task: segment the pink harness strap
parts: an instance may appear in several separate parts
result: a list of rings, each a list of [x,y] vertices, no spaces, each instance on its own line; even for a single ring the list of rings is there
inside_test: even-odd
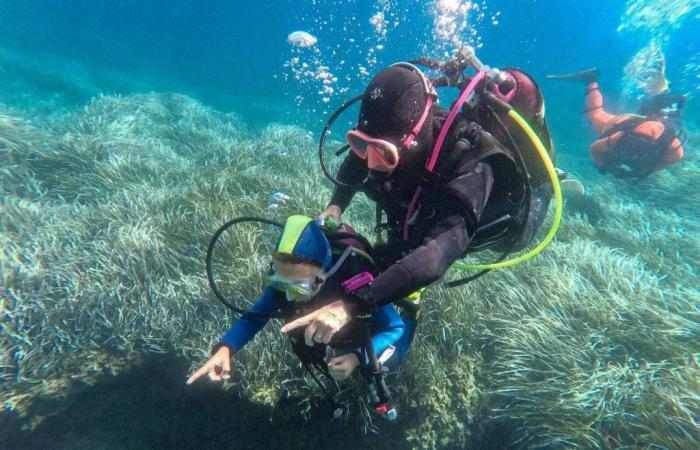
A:
[[[441,147],[450,128],[460,110],[462,105],[466,102],[467,98],[472,94],[478,84],[485,76],[485,72],[479,72],[471,81],[467,87],[462,93],[454,105],[441,129],[430,159],[425,168],[430,172],[432,172],[435,166]]]
[[[467,98],[473,93],[477,85],[485,76],[485,72],[479,71],[471,81],[455,103],[441,129],[436,142],[430,159],[426,166],[429,173],[433,171],[443,143],[450,128],[460,110],[462,105],[466,102]],[[422,192],[422,188],[420,185],[416,190],[409,205],[407,213],[405,218],[403,230],[403,240],[408,242],[409,234],[409,222],[415,210],[416,204]],[[420,123],[421,125],[427,115],[428,108],[421,119]]]

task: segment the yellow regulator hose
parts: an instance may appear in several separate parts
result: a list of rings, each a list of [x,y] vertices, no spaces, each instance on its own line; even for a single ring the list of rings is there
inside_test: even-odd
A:
[[[512,259],[496,263],[486,264],[468,264],[460,262],[454,263],[452,267],[462,270],[480,270],[504,268],[513,266],[528,260],[537,255],[550,244],[557,232],[561,222],[563,210],[563,204],[560,183],[553,164],[542,142],[530,126],[518,112],[511,108],[507,113],[524,131],[535,146],[544,164],[551,181],[556,204],[556,208],[553,222],[545,238],[534,248],[530,251],[524,254]]]

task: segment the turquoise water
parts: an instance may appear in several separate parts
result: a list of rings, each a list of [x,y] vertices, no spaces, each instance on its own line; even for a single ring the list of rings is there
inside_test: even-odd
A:
[[[699,448],[700,377],[700,227],[697,146],[700,140],[700,1],[476,1],[325,0],[242,2],[24,0],[19,2],[0,1],[0,146],[2,161],[1,240],[0,399],[0,448],[306,448],[312,446],[399,448]],[[264,214],[277,219],[298,211],[312,215],[321,211],[331,194],[316,159],[317,139],[327,118],[343,101],[361,92],[374,73],[389,64],[421,56],[444,58],[462,44],[474,45],[481,60],[494,67],[520,66],[537,80],[544,94],[559,166],[584,184],[585,194],[567,197],[563,226],[554,244],[532,263],[493,274],[462,290],[431,289],[426,300],[426,320],[396,385],[403,418],[397,423],[369,422],[358,407],[336,422],[305,380],[275,328],[264,332],[239,364],[237,381],[226,390],[204,383],[187,389],[182,382],[234,319],[210,295],[202,266],[208,238],[220,223],[240,214]],[[600,175],[588,157],[588,146],[596,138],[583,113],[583,86],[550,80],[545,75],[599,67],[607,108],[616,113],[637,111],[646,78],[662,54],[671,90],[687,95],[685,160],[637,184]],[[276,190],[290,193],[290,204],[273,212],[266,201]],[[309,32],[317,41],[307,48],[290,44],[288,36],[295,31]],[[362,203],[347,216],[364,232],[371,227]],[[441,104],[448,105],[456,93],[444,91]],[[237,273],[233,281],[254,292]],[[355,120],[347,114],[336,131]]]
[[[343,98],[339,91],[358,92],[371,74],[359,75],[360,65],[371,71],[393,62],[421,55],[441,56],[455,46],[435,32],[435,18],[440,16],[431,2],[353,1],[323,2],[270,2],[269,9],[235,2],[202,2],[198,4],[165,2],[91,2],[56,2],[32,0],[16,5],[9,2],[3,6],[3,48],[7,57],[53,74],[53,80],[32,80],[31,74],[5,68],[4,77],[27,78],[28,87],[38,90],[36,97],[65,96],[66,103],[84,102],[94,90],[107,93],[127,93],[146,90],[185,92],[218,109],[250,115],[255,126],[273,120],[292,120],[300,113],[332,111]],[[544,74],[598,65],[603,69],[602,82],[614,100],[622,87],[623,67],[634,54],[653,39],[662,40],[673,87],[682,92],[697,92],[698,56],[696,1],[668,2],[673,10],[688,9],[672,23],[651,26],[648,19],[625,16],[626,2],[594,2],[584,7],[554,0],[525,2],[513,14],[507,1],[477,2],[467,15],[456,15],[455,23],[467,20],[458,41],[479,45],[481,58],[493,66],[508,65],[524,67],[540,80]],[[314,69],[325,65],[339,80],[333,101],[325,105],[320,102],[318,79],[288,80],[292,70],[284,66],[295,55]],[[576,105],[576,98],[563,97],[572,88],[543,82],[555,117]],[[309,30],[320,39],[316,47],[297,51],[286,43],[286,36],[293,30]],[[385,34],[377,33],[367,18],[386,10]],[[633,11],[640,8],[646,2],[628,2]],[[305,100],[297,108],[293,98],[302,94]]]

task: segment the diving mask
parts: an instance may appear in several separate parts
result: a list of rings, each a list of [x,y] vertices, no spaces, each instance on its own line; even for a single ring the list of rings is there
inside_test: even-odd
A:
[[[324,276],[305,277],[297,278],[286,277],[274,271],[267,277],[267,285],[279,291],[284,292],[290,297],[296,300],[308,300],[315,296],[320,290],[325,280]]]
[[[681,116],[682,112],[682,106],[680,102],[676,102],[666,107],[661,109],[660,112],[663,117],[670,118],[677,118]]]
[[[390,171],[398,166],[399,158],[397,146],[386,140],[373,138],[361,131],[357,130],[351,130],[346,133],[346,141],[354,153],[360,158],[368,161],[368,169]]]
[[[333,266],[326,272],[321,271],[314,275],[308,275],[297,277],[291,277],[280,274],[274,267],[274,262],[271,266],[271,270],[266,283],[271,288],[285,293],[289,301],[304,300],[309,300],[319,293],[326,280],[332,277],[338,271],[345,261],[353,253],[353,248],[349,245],[343,252]]]

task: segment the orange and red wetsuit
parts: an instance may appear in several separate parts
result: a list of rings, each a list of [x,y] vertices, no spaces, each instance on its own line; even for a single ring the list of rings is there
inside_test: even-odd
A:
[[[654,118],[647,118],[630,114],[614,115],[607,112],[603,109],[603,98],[597,82],[593,82],[587,85],[586,107],[591,124],[596,131],[601,133],[601,137],[591,145],[590,152],[591,158],[599,169],[606,171],[613,169],[610,165],[611,155],[622,150],[617,147],[626,133],[632,133],[657,145],[658,155],[645,172],[642,176],[659,170],[682,159],[683,155],[682,144],[675,134],[665,133],[667,127],[662,120]],[[628,156],[631,152],[640,151],[649,152],[649,146],[640,146],[636,148],[625,148]],[[624,130],[625,121],[632,125],[629,130]],[[638,122],[636,127],[632,121]]]

